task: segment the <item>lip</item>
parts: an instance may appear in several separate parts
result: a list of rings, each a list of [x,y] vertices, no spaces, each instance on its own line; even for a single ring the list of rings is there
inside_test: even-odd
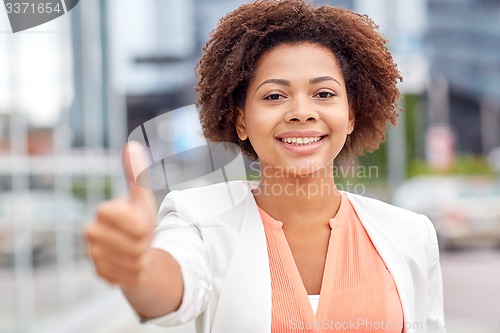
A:
[[[311,130],[291,130],[293,131],[288,131],[281,133],[275,137],[278,139],[293,137],[298,137],[302,138],[307,137],[315,137],[319,136],[322,137],[327,136],[329,135],[323,132]]]
[[[323,138],[319,141],[314,143],[310,143],[305,145],[297,145],[289,144],[280,140],[280,138],[291,137],[287,135],[288,136],[281,136],[276,138],[276,140],[281,147],[285,150],[291,153],[296,154],[302,155],[311,154],[317,150],[324,144],[328,137],[327,135],[307,135],[301,136],[297,135],[293,136],[296,137],[321,136]]]

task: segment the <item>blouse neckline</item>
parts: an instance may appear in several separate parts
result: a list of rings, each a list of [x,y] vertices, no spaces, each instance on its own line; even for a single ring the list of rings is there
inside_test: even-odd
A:
[[[330,218],[329,221],[330,228],[338,228],[346,222],[348,217],[350,213],[349,205],[347,196],[344,192],[340,192],[341,200],[339,208],[337,212],[334,217]],[[277,229],[282,229],[284,223],[275,219],[271,216],[264,210],[258,205],[257,206],[260,214],[262,218],[262,221],[264,224]]]

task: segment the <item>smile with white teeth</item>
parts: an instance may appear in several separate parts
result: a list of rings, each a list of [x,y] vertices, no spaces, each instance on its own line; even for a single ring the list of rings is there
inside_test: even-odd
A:
[[[296,137],[280,138],[281,141],[289,144],[296,145],[305,145],[314,143],[320,141],[322,137],[318,136],[314,137]]]

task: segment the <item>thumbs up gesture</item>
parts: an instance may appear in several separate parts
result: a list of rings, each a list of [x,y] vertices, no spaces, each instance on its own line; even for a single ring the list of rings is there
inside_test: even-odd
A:
[[[89,254],[93,261],[98,275],[109,282],[124,287],[132,287],[140,284],[146,277],[151,259],[151,249],[150,245],[153,235],[156,222],[156,205],[153,193],[149,190],[141,187],[136,183],[134,175],[140,170],[144,170],[147,163],[146,153],[140,144],[136,142],[131,142],[124,147],[123,154],[123,165],[128,184],[129,191],[127,196],[102,203],[97,209],[95,220],[86,228],[85,233],[89,246]]]

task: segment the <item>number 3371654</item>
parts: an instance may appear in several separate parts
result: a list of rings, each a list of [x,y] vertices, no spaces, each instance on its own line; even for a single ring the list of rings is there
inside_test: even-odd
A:
[[[51,3],[5,3],[5,6],[8,14],[14,13],[15,14],[26,14],[30,13],[34,14],[38,13],[40,14],[44,13],[48,14],[55,13],[59,13],[63,11],[59,2],[55,4]]]

